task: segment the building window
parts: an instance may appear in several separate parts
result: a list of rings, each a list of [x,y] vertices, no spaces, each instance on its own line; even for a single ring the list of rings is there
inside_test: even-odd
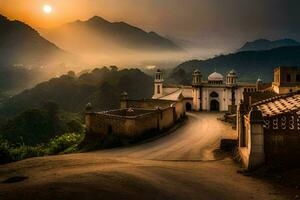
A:
[[[286,76],[286,82],[291,82],[291,76],[292,75],[288,74]]]
[[[157,93],[160,94],[160,85],[157,85]]]

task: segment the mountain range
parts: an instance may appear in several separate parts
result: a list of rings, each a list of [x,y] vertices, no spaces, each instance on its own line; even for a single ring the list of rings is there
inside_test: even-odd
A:
[[[296,46],[300,45],[300,43],[292,39],[281,39],[272,41],[265,39],[259,39],[254,41],[245,43],[239,50],[238,48],[238,52],[245,51],[255,51],[268,50],[281,47],[290,46]]]
[[[85,21],[78,20],[50,30],[44,34],[44,36],[66,50],[73,52],[88,53],[102,52],[103,53],[121,51],[125,50],[130,51],[179,51],[182,49],[170,40],[159,35],[153,31],[147,32],[139,28],[123,22],[110,22],[98,16],[95,16]]]

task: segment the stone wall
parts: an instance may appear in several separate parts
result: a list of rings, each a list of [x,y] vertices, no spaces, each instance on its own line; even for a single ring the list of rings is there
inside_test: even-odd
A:
[[[128,101],[127,104],[130,108],[121,109],[103,112],[87,112],[85,117],[87,134],[90,136],[103,137],[108,134],[118,135],[121,138],[131,138],[146,137],[150,137],[170,128],[176,124],[176,122],[183,118],[185,114],[184,106],[182,101],[174,102],[166,101],[158,103],[161,105],[165,105],[165,108],[157,107],[159,108],[153,109],[152,107],[156,106],[153,101],[147,101],[144,100],[140,101]],[[133,106],[144,106],[148,109],[140,108],[133,108]]]
[[[300,158],[300,115],[296,113],[290,113],[279,115],[272,117],[266,117],[264,127],[265,146],[266,158],[267,162],[277,161],[278,162],[289,165],[292,164],[300,164],[299,159],[294,158]]]

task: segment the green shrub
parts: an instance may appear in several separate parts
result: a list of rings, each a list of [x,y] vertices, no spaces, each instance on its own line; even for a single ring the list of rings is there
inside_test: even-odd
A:
[[[47,153],[51,155],[54,154],[63,153],[61,152],[68,153],[73,152],[77,150],[77,146],[80,144],[83,139],[84,135],[83,134],[73,133],[67,133],[60,136],[57,136],[50,141],[47,146]]]
[[[55,138],[51,139],[49,143],[45,145],[29,146],[24,144],[18,145],[12,145],[6,140],[0,137],[0,164],[8,163],[9,162],[21,160],[26,158],[43,156],[46,155],[52,155],[62,153],[70,153],[75,152],[79,150],[78,146],[82,141],[84,137],[84,134],[72,133],[67,133],[60,136],[56,136]]]
[[[45,150],[43,146],[34,146],[20,145],[22,146],[11,148],[10,149],[10,156],[13,161],[16,161],[21,160],[27,158],[33,157],[44,156],[46,154]]]

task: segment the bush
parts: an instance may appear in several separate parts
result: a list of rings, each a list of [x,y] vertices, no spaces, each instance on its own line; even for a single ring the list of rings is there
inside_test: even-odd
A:
[[[48,155],[52,155],[62,153],[70,153],[75,152],[79,150],[78,146],[82,141],[84,137],[84,134],[72,133],[67,133],[60,136],[53,138],[47,145],[30,146],[23,144],[22,144],[18,146],[12,145],[6,140],[2,138],[0,138],[0,164],[8,163],[9,162],[21,160],[26,158],[43,156]]]
[[[25,145],[21,145],[21,146],[13,148],[10,148],[10,156],[12,160],[12,161],[16,161],[21,160],[27,158],[33,157],[44,156],[46,154],[45,150],[43,146],[36,146],[34,147]]]
[[[83,134],[73,133],[67,133],[60,136],[57,136],[51,140],[47,146],[47,153],[51,155],[54,154],[63,153],[61,152],[69,153],[74,152],[78,150],[78,146],[81,142],[82,141],[84,136]]]

